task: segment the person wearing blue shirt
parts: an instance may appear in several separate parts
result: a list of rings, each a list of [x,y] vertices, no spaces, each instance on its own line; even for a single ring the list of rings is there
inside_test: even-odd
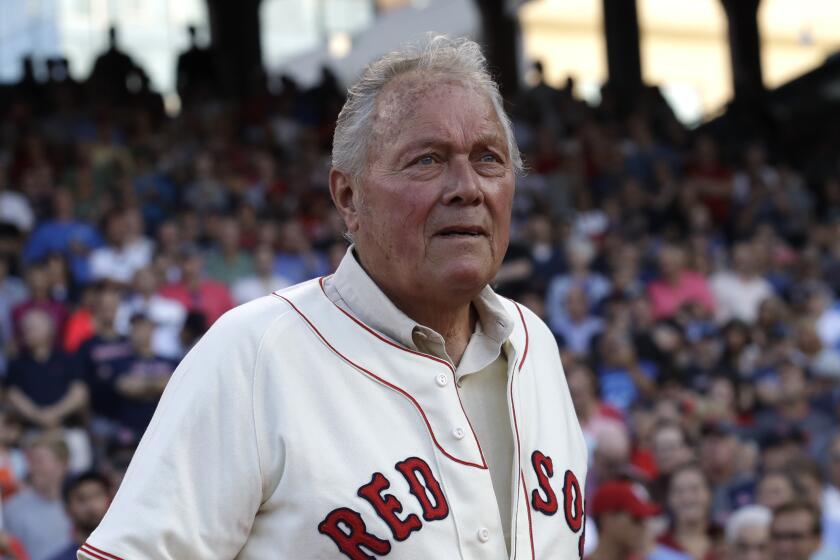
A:
[[[113,362],[113,366],[115,375],[113,379],[115,393],[121,398],[117,419],[121,427],[130,431],[135,440],[139,440],[145,431],[154,413],[161,395],[170,377],[177,365],[176,361],[158,356],[153,351],[151,342],[154,325],[146,315],[137,314],[131,318],[131,330],[130,337],[132,349],[131,355]]]
[[[73,525],[73,535],[72,542],[58,554],[50,558],[50,560],[77,560],[76,552],[80,546],[100,523],[106,512],[110,502],[110,485],[108,479],[96,472],[90,471],[69,479],[65,484],[63,490],[63,497],[66,511]]]
[[[94,227],[84,222],[74,219],[74,202],[70,191],[60,189],[55,192],[53,218],[38,225],[30,237],[23,251],[23,263],[28,264],[41,261],[51,254],[58,253],[67,257],[74,279],[80,283],[87,283],[90,278],[88,263],[88,252],[102,245],[102,239]]]

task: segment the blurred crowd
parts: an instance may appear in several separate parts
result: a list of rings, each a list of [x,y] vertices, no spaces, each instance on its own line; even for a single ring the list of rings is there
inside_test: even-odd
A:
[[[586,557],[596,560],[840,559],[840,350],[840,157],[830,165],[796,168],[758,142],[735,146],[683,127],[654,88],[644,91],[634,112],[622,115],[608,90],[596,107],[577,99],[572,80],[557,89],[546,84],[536,64],[531,85],[509,106],[528,171],[517,180],[511,245],[494,287],[542,316],[558,338],[570,390],[591,451],[587,493]],[[267,78],[257,95],[235,102],[215,96],[209,53],[194,43],[178,62],[178,85],[182,108],[177,117],[167,116],[144,71],[119,46],[113,30],[110,44],[85,82],[74,81],[62,59],[50,60],[41,73],[30,59],[20,83],[0,87],[0,334],[3,393],[0,421],[1,558],[72,559],[75,548],[98,523],[177,363],[212,323],[229,308],[297,282],[331,273],[347,249],[342,226],[328,193],[329,152],[334,122],[344,100],[342,88],[327,69],[316,86],[303,88],[287,77]]]

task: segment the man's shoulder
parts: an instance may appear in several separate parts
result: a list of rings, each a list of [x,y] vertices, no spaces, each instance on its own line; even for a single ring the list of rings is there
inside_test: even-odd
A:
[[[233,308],[222,315],[210,329],[218,335],[235,338],[248,337],[262,338],[270,330],[284,330],[290,327],[299,325],[300,318],[293,304],[289,302],[303,298],[316,297],[321,293],[317,281],[309,281],[294,285],[253,300]]]
[[[517,327],[526,329],[528,338],[540,338],[547,337],[554,342],[554,336],[544,320],[525,305],[508,298],[500,297],[503,304],[510,317],[514,322],[515,328]]]
[[[277,324],[282,324],[286,321],[294,319],[289,313],[294,310],[283,299],[273,293],[237,306],[223,314],[214,324],[211,330],[224,331],[229,334],[261,335]]]

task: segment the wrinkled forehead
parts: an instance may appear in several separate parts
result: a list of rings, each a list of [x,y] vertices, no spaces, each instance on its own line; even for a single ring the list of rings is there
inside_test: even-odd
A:
[[[494,134],[504,140],[504,131],[488,95],[477,85],[462,77],[429,71],[414,71],[397,76],[386,85],[377,97],[374,109],[372,132],[373,132],[372,145],[390,144],[405,134],[411,134],[414,130],[404,126],[408,123],[416,124],[423,121],[424,114],[432,107],[448,107],[455,102],[456,95],[460,96],[465,92],[475,99],[476,103],[464,108],[485,111],[486,130],[475,131],[483,135]]]

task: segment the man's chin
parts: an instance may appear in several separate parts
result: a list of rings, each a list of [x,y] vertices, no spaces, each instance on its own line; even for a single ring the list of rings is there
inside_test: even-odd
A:
[[[467,263],[458,263],[453,266],[445,267],[440,276],[440,282],[444,290],[448,291],[468,293],[477,293],[483,289],[492,279],[494,275],[486,266],[478,266]]]

